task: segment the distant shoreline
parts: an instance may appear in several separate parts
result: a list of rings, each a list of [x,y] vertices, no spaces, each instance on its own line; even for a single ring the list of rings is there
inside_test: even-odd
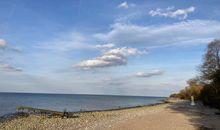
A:
[[[83,95],[94,96],[114,96],[129,97],[146,97],[161,98],[169,98],[165,96],[153,96],[139,95],[126,95],[112,94],[94,94],[88,93],[90,94],[82,93],[40,93],[28,92],[0,92],[0,94],[3,93],[2,94],[6,93],[4,94],[35,94],[50,95],[81,95],[85,96]]]

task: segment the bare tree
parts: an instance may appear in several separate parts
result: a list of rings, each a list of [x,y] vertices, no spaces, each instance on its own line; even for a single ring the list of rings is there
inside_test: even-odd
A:
[[[215,74],[218,69],[220,69],[220,54],[219,56],[220,50],[220,40],[214,40],[208,44],[207,52],[205,53],[204,57],[204,61],[201,67],[201,70],[203,78],[207,80],[211,80],[213,79],[213,75]]]

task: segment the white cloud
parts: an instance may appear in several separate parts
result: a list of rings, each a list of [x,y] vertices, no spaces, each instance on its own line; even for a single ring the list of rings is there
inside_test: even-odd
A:
[[[0,48],[1,48],[5,47],[7,43],[4,39],[0,39]]]
[[[94,48],[94,46],[88,45],[87,42],[88,42],[86,36],[81,33],[77,32],[74,32],[67,34],[57,37],[53,39],[51,39],[48,41],[46,41],[42,43],[40,43],[36,46],[35,46],[36,48],[45,49],[53,50],[58,51],[68,51],[74,49],[87,49]]]
[[[149,77],[156,76],[164,74],[164,71],[160,70],[152,70],[148,72],[138,72],[134,75],[137,77]]]
[[[117,44],[115,45],[135,46],[139,46],[148,47],[157,46],[178,45],[183,45],[202,44],[207,43],[216,38],[220,37],[219,31],[220,33],[220,22],[218,21],[204,20],[191,20],[189,21],[184,21],[172,24],[154,25],[149,25],[143,26],[131,24],[127,24],[117,23],[113,24],[110,31],[106,33],[98,33],[94,35],[94,37],[104,41],[102,42],[111,42]]]
[[[121,23],[116,23],[111,26],[110,31],[102,33],[97,33],[89,35],[85,35],[81,33],[75,32],[69,34],[65,34],[65,36],[61,36],[46,42],[40,44],[36,47],[41,48],[48,49],[56,51],[69,51],[75,49],[81,49],[94,50],[101,49],[106,50],[104,49],[109,49],[115,46],[124,46],[139,47],[139,46],[151,48],[156,46],[157,47],[175,45],[183,45],[202,44],[210,42],[212,40],[220,37],[219,33],[220,31],[220,22],[212,20],[190,20],[186,21],[183,21],[171,24],[149,25],[140,25]],[[108,44],[99,44],[100,43],[106,43]]]
[[[18,52],[19,53],[23,51],[19,48],[8,45],[8,42],[5,40],[0,38],[0,47],[1,51],[4,51],[4,53],[7,52]]]
[[[130,12],[127,14],[119,14],[119,16],[114,20],[117,22],[122,22],[126,23],[127,21],[127,23],[131,21],[132,20],[136,20],[142,17],[143,16],[145,16],[145,12],[144,14],[143,12],[138,10],[139,11],[134,11]]]
[[[19,72],[23,70],[21,68],[17,68],[9,64],[0,64],[0,70],[8,72]]]
[[[155,16],[168,17],[172,18],[185,19],[187,18],[189,13],[191,13],[195,11],[195,7],[191,6],[191,7],[184,9],[176,9],[176,11],[174,7],[168,7],[167,9],[163,9],[157,8],[156,10],[152,10],[148,13],[152,16]]]
[[[91,36],[86,36],[81,33],[77,32],[73,32],[69,34],[64,35],[66,36],[61,36],[56,38],[49,41],[44,42],[37,45],[36,48],[52,50],[57,51],[68,51],[76,49],[94,50],[99,49],[109,49],[114,47],[115,45],[113,43],[101,44],[94,44],[96,43],[95,39],[91,38],[89,37]]]
[[[11,65],[6,63],[14,58],[12,56],[13,52],[21,52],[21,50],[20,49],[9,46],[8,45],[7,41],[3,39],[0,39],[0,71],[9,72],[14,72],[23,71],[19,68],[14,67]]]
[[[108,44],[101,44],[95,45],[95,48],[100,49],[109,49],[114,47],[115,45],[110,43]]]
[[[122,3],[118,5],[118,8],[129,9],[127,8],[133,7],[136,5],[132,3],[129,3],[129,4],[125,1],[126,2],[122,2]]]
[[[115,66],[126,65],[127,63],[127,57],[139,54],[141,53],[135,48],[130,48],[124,47],[122,48],[118,48],[110,50],[104,53],[102,56],[94,58],[95,59],[86,60],[81,62],[74,67],[77,67],[83,69],[90,69],[97,68],[110,67]]]

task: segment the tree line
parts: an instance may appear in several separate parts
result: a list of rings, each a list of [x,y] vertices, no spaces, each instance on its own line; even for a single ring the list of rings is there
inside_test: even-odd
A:
[[[220,40],[214,40],[208,44],[207,49],[203,57],[203,62],[201,66],[199,68],[199,76],[195,78],[191,79],[187,81],[188,86],[186,87],[182,90],[179,93],[170,95],[170,97],[174,97],[184,99],[190,99],[191,96],[194,96],[195,100],[200,100],[202,101],[204,105],[206,105],[220,109]]]

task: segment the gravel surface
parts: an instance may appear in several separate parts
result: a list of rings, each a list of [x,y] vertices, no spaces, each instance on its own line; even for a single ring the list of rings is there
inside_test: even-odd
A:
[[[27,117],[21,117],[6,121],[0,124],[0,130],[76,130],[104,130],[108,129],[117,130],[175,130],[188,130],[211,129],[220,129],[220,125],[219,124],[220,120],[219,116],[214,114],[216,110],[203,107],[200,106],[190,107],[188,102],[178,101],[178,102],[162,104],[157,105],[153,106],[147,106],[135,108],[126,109],[109,111],[80,113],[78,118],[69,118],[51,117],[43,116],[31,115]]]

